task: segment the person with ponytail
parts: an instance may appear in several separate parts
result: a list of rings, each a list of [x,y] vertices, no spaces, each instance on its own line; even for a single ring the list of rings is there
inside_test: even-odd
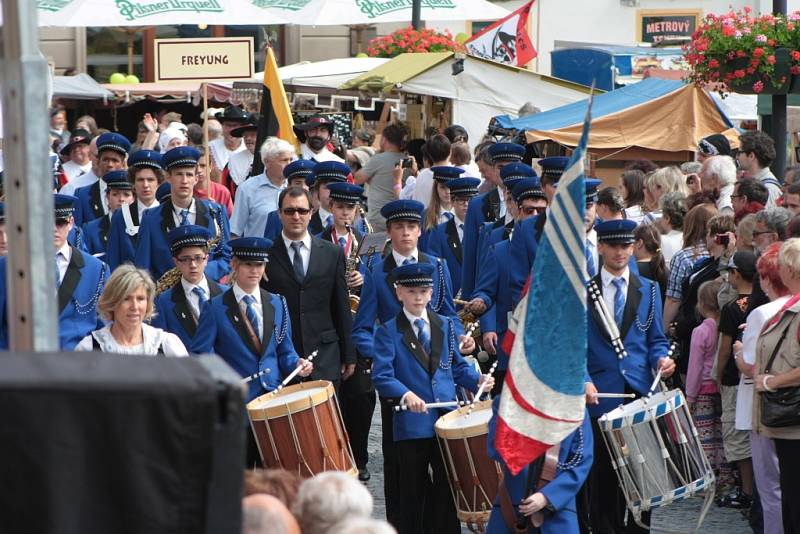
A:
[[[661,251],[660,238],[660,234],[657,228],[651,224],[644,224],[637,227],[634,233],[635,241],[634,246],[634,250],[640,275],[653,281],[658,282],[663,302],[665,295],[668,275],[668,271]]]

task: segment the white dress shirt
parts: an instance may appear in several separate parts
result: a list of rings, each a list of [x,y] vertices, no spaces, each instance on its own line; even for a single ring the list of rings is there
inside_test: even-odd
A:
[[[506,217],[507,213],[507,208],[505,200],[505,194],[503,189],[501,186],[497,186],[496,189],[499,195],[499,204],[500,202],[499,215],[501,217]]]
[[[456,226],[459,241],[463,243],[464,231],[464,221],[460,220],[457,216],[454,215],[454,222]]]
[[[421,318],[425,323],[425,327],[428,332],[428,338],[431,339],[431,327],[427,311],[426,309],[423,309],[421,316],[416,316],[412,314],[404,307],[403,310],[404,315],[405,315],[418,339],[420,338],[420,333],[417,328],[415,324],[416,320]],[[406,403],[405,402],[407,395],[413,391],[408,390],[401,398],[400,404],[402,405]]]
[[[91,171],[92,165],[91,161],[83,165],[79,165],[73,161],[68,161],[62,165],[62,169],[67,177],[68,181],[70,181],[79,176],[87,173]]]
[[[307,231],[303,238],[299,240],[303,245],[300,249],[300,253],[303,264],[303,269],[304,273],[308,272],[310,256],[311,236]],[[283,231],[281,235],[284,242],[289,258],[292,263],[294,262],[294,250],[292,247],[293,240],[289,239]]]
[[[196,221],[196,199],[193,198],[189,207],[188,208],[189,213],[188,218],[188,224],[194,225]],[[173,204],[173,218],[176,227],[181,226],[181,212],[185,209]]]
[[[614,300],[616,292],[616,286],[612,283],[617,277],[613,275],[604,268],[601,269],[602,291],[604,301],[608,310],[613,317],[615,308],[614,304]],[[626,301],[630,273],[628,268],[626,265],[624,272],[618,277],[623,279],[625,283],[622,289],[623,293],[623,302]]]
[[[344,160],[330,151],[326,148],[324,148],[319,152],[315,152],[308,147],[306,143],[302,143],[300,146],[302,159],[313,160],[317,162],[332,161],[344,162]]]
[[[234,282],[233,287],[234,295],[242,313],[243,317],[247,320],[247,305],[243,302],[243,298],[247,295],[251,295],[255,300],[254,307],[258,321],[258,330],[256,333],[259,339],[263,341],[263,321],[261,297],[259,288],[256,288],[253,293],[247,293]]]
[[[58,269],[59,273],[59,277],[58,282],[59,284],[63,281],[66,271],[71,260],[72,248],[67,241],[57,252],[56,258],[56,262]]]
[[[60,193],[62,194],[74,196],[76,189],[91,185],[100,179],[90,170],[90,171],[71,180],[61,188]]]
[[[200,303],[199,296],[193,292],[195,287],[200,287],[205,293],[207,299],[211,299],[210,291],[207,280],[204,276],[198,284],[193,284],[181,277],[181,284],[195,319],[200,317]]]
[[[209,150],[219,169],[223,169],[227,164],[231,155],[247,149],[243,140],[242,140],[237,148],[233,150],[229,150],[225,144],[225,138],[221,137],[210,142],[209,143]]]
[[[137,199],[137,205],[139,216],[139,218],[140,222],[142,218],[142,214],[143,214],[145,210],[154,208],[159,206],[160,204],[158,200],[154,199],[151,205],[149,206],[144,205],[141,201]]]
[[[598,252],[597,243],[597,234],[593,227],[591,231],[586,234],[586,240],[590,245],[590,249],[593,257],[595,269],[599,269],[600,268]]]
[[[333,214],[325,209],[321,206],[318,209],[318,211],[323,228],[327,228],[328,224],[328,218],[330,217],[331,224],[333,221]]]
[[[418,256],[419,254],[418,249],[415,248],[409,256],[404,256],[399,253],[394,249],[392,249],[392,254],[395,260],[397,266],[402,266],[404,261],[409,258],[413,258],[415,263],[418,262]]]

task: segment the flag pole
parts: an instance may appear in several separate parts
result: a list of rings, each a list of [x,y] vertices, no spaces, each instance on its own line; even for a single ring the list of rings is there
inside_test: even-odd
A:
[[[412,0],[412,26],[414,30],[419,30],[422,28],[421,13],[421,0]]]
[[[210,177],[211,173],[209,145],[209,133],[208,124],[209,120],[208,113],[208,99],[207,82],[203,82],[203,104],[205,120],[203,126],[204,162],[206,170],[205,173],[205,181],[204,188],[209,200],[214,200],[211,198],[210,183]]]

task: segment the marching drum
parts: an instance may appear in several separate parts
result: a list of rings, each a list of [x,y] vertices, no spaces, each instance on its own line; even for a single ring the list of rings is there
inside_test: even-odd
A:
[[[651,398],[641,398],[603,415],[598,422],[613,465],[627,502],[627,506],[637,523],[642,526],[640,513],[681,500],[704,491],[705,501],[697,526],[699,527],[713,499],[715,478],[712,468],[704,453],[682,392],[678,389],[654,394]]]
[[[249,418],[264,465],[271,468],[280,468],[295,472],[304,477],[310,477],[321,472],[331,470],[345,471],[354,476],[358,473],[342,419],[332,382],[319,380],[302,383],[286,387],[277,392],[264,394],[247,404]]]
[[[475,403],[474,411],[467,416],[469,406],[462,407],[439,418],[435,425],[435,430],[450,484],[459,520],[467,523],[468,527],[483,532],[485,525],[488,521],[497,492],[501,473],[499,465],[488,456],[487,447],[488,424],[492,416],[491,399]]]

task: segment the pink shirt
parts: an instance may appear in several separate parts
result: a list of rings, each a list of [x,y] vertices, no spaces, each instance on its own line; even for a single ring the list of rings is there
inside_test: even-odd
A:
[[[715,319],[707,318],[693,330],[691,337],[690,353],[686,381],[686,391],[687,399],[691,402],[695,402],[698,394],[718,393],[718,389],[712,377],[712,369],[716,355],[717,341],[717,325]]]

